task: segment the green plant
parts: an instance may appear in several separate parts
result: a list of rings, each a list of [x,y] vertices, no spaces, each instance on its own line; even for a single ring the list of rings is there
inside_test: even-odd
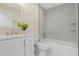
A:
[[[28,28],[29,25],[25,23],[21,22],[19,22],[17,23],[19,28],[24,31]]]

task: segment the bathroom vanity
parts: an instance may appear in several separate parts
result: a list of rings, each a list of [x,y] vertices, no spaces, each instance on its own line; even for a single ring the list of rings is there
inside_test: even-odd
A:
[[[31,35],[10,35],[8,36],[0,36],[0,56],[33,56],[34,54],[34,46],[35,40],[33,39],[36,39],[35,36]]]

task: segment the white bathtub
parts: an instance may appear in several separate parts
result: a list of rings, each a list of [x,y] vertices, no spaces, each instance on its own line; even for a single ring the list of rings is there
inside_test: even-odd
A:
[[[44,39],[40,42],[46,44],[47,44],[49,49],[49,54],[46,55],[53,56],[78,56],[78,49],[77,45],[74,44],[74,43],[63,41],[51,39]],[[43,45],[42,44],[42,46],[43,46]]]

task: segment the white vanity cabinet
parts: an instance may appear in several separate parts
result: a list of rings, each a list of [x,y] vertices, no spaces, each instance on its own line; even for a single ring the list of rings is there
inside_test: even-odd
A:
[[[0,56],[24,56],[24,38],[15,38],[17,39],[13,39],[0,41]]]

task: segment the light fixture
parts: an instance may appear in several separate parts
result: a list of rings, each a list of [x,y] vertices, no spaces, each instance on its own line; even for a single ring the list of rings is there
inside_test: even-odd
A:
[[[23,6],[27,5],[24,3],[18,3],[18,5]]]

